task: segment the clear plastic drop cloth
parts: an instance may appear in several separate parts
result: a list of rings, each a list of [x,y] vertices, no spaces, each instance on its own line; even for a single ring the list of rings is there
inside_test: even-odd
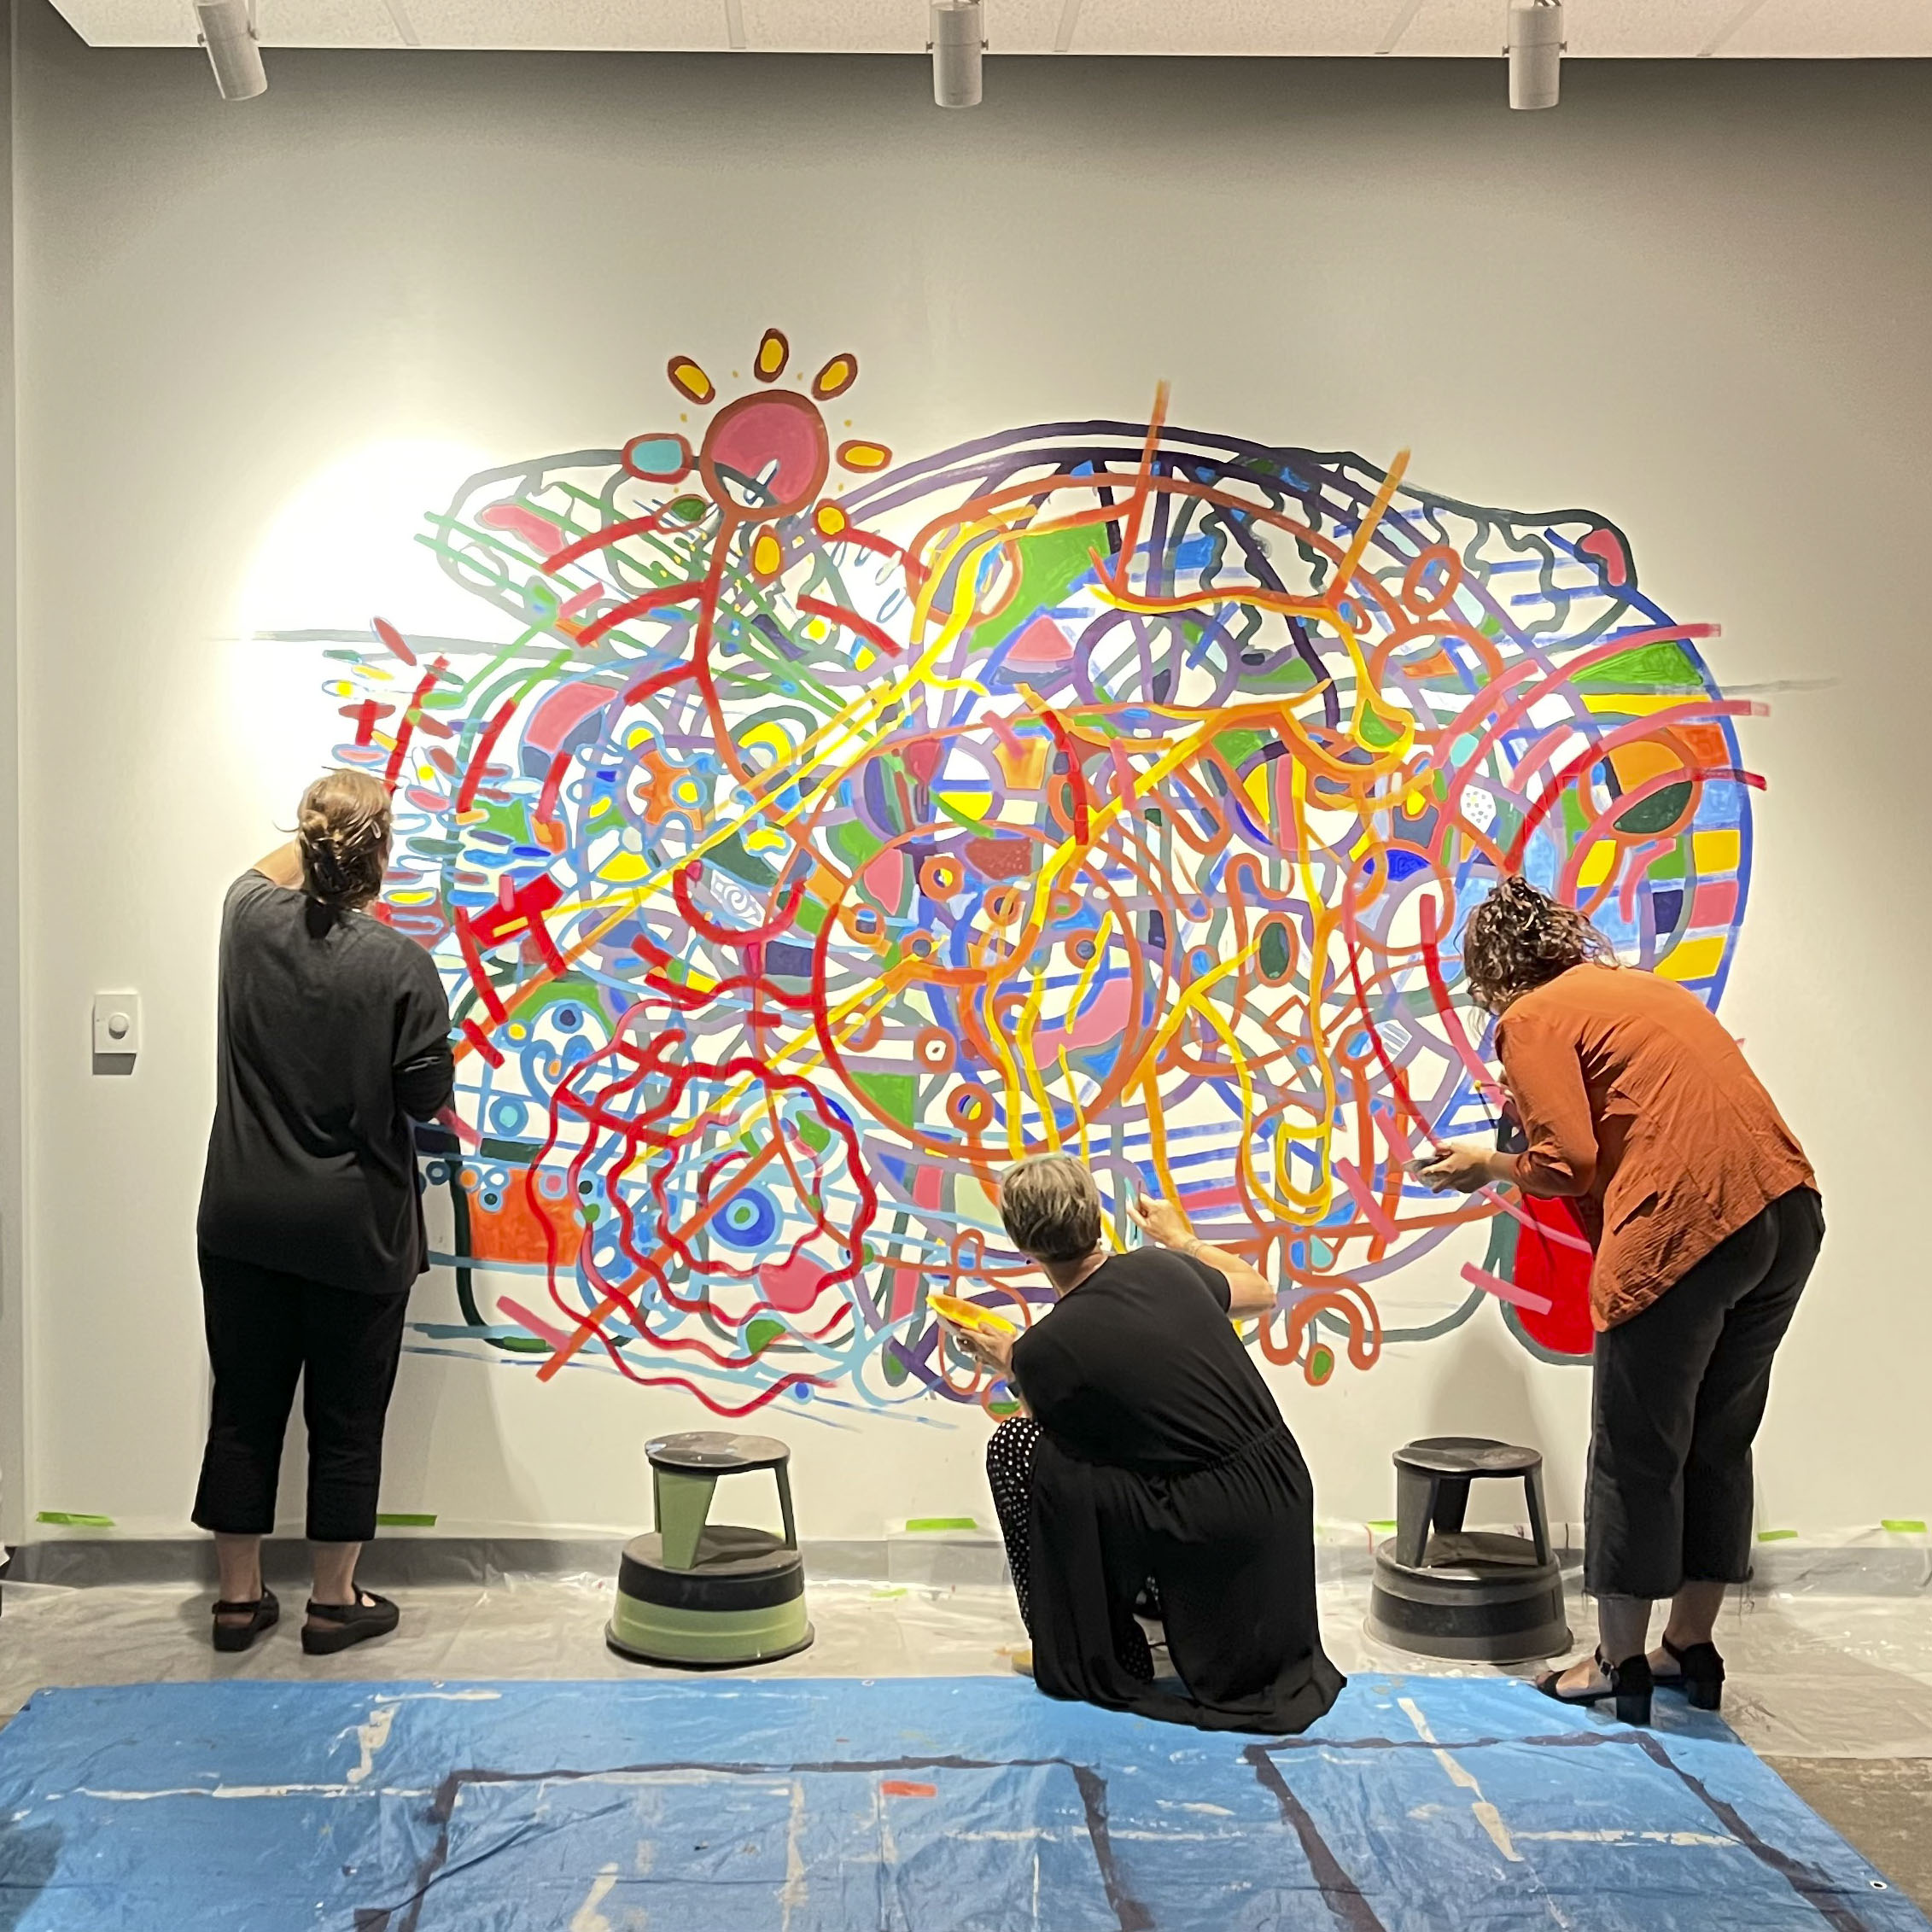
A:
[[[302,1609],[300,1591],[283,1593],[283,1625],[240,1656],[219,1656],[208,1643],[210,1591],[170,1586],[70,1588],[7,1584],[0,1612],[0,1714],[13,1713],[41,1687],[248,1678],[353,1681],[394,1679],[617,1679],[680,1674],[651,1670],[612,1655],[603,1643],[614,1583],[610,1576],[502,1575],[483,1584],[432,1584],[397,1590],[404,1621],[394,1636],[328,1659],[306,1659],[295,1636]],[[1801,1590],[1753,1591],[1727,1603],[1717,1637],[1731,1672],[1723,1714],[1746,1742],[1763,1753],[1784,1756],[1932,1758],[1932,1595],[1831,1595]],[[960,1677],[1007,1674],[1026,1637],[1007,1587],[813,1582],[807,1593],[817,1641],[806,1653],[735,1677]],[[1347,1577],[1322,1585],[1324,1643],[1342,1670],[1445,1678],[1527,1677],[1538,1667],[1458,1666],[1400,1653],[1367,1638],[1368,1579]],[[1569,1610],[1575,1655],[1595,1642],[1592,1607],[1573,1594]]]

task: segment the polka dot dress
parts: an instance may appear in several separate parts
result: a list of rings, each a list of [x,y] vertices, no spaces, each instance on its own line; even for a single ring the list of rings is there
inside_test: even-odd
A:
[[[1030,1417],[1018,1415],[998,1425],[989,1445],[986,1457],[987,1473],[1021,1619],[1030,1632],[1030,1486],[1033,1455],[1042,1431]],[[1116,1630],[1116,1651],[1123,1667],[1142,1682],[1153,1681],[1153,1661],[1143,1631],[1129,1616]],[[1150,1614],[1159,1615],[1158,1598],[1151,1580],[1143,1603],[1150,1606]]]

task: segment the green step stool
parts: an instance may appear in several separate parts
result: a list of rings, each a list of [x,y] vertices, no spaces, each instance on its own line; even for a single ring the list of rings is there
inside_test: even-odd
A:
[[[645,1445],[652,1473],[656,1528],[625,1546],[606,1643],[614,1652],[636,1661],[696,1668],[727,1667],[768,1661],[803,1650],[814,1640],[806,1613],[803,1557],[799,1550],[788,1476],[789,1447],[775,1438],[701,1430],[669,1435]],[[784,1527],[783,1538],[748,1527],[707,1522],[718,1479],[765,1469],[775,1474]]]

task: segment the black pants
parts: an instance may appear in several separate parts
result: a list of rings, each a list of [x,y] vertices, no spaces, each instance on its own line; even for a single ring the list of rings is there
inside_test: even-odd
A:
[[[1593,1431],[1586,1498],[1585,1587],[1593,1595],[1668,1598],[1686,1581],[1742,1583],[1748,1576],[1753,1536],[1752,1445],[1766,1407],[1773,1359],[1819,1252],[1824,1223],[1819,1196],[1801,1188],[1776,1201],[1696,1265],[1641,1313],[1596,1337],[1593,1370]]]
[[[1017,1415],[999,1424],[989,1445],[986,1459],[987,1473],[1022,1621],[1031,1631],[1030,1596],[1031,1564],[1030,1532],[1032,1456],[1041,1431],[1031,1417]],[[1118,1622],[1113,1633],[1115,1653],[1124,1668],[1141,1682],[1153,1683],[1155,1667],[1145,1633],[1133,1617]],[[1159,1596],[1150,1581],[1141,1602],[1151,1617],[1159,1616]]]
[[[309,1446],[306,1536],[318,1543],[365,1542],[375,1535],[384,1422],[400,1359],[407,1297],[358,1292],[214,1256],[203,1250],[200,1258],[207,1340],[214,1376],[211,1424],[192,1521],[204,1529],[225,1534],[267,1534],[272,1531],[283,1442],[299,1378]]]

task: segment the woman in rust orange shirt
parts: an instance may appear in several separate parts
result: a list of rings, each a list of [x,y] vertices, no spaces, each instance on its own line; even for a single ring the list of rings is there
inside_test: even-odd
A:
[[[1463,1141],[1444,1146],[1419,1171],[1436,1191],[1509,1183],[1536,1196],[1573,1196],[1592,1243],[1593,1426],[1586,1506],[1585,1588],[1598,1599],[1601,1643],[1594,1658],[1540,1681],[1548,1694],[1571,1703],[1614,1698],[1620,1719],[1648,1722],[1653,1684],[1683,1689],[1699,1707],[1717,1708],[1725,1670],[1711,1639],[1726,1586],[1745,1580],[1753,1533],[1752,1445],[1766,1407],[1773,1358],[1820,1249],[1824,1222],[1815,1177],[1803,1152],[1728,1032],[1698,998],[1671,981],[1616,966],[1608,942],[1578,913],[1515,878],[1497,887],[1468,919],[1463,968],[1475,1003],[1497,1016],[1497,1048],[1528,1147],[1513,1155]],[[1644,1653],[1653,1601],[1671,1601],[1660,1650]]]

